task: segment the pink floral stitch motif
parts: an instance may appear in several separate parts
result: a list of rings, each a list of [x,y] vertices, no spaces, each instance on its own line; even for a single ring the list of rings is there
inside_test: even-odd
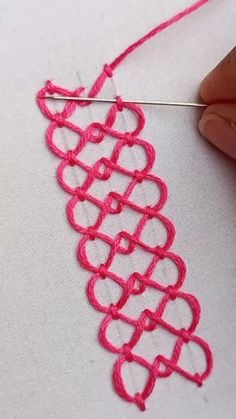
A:
[[[57,170],[57,178],[60,185],[71,197],[67,206],[67,217],[70,224],[82,236],[79,241],[77,253],[81,265],[92,273],[87,286],[88,299],[95,309],[105,314],[99,330],[99,340],[104,347],[117,355],[113,370],[113,382],[116,392],[124,399],[137,405],[141,410],[145,410],[145,402],[152,392],[158,379],[168,377],[175,372],[200,386],[211,372],[213,361],[212,353],[207,343],[194,333],[200,319],[200,306],[197,299],[192,295],[181,291],[186,273],[186,266],[182,259],[170,250],[176,233],[172,222],[163,215],[162,211],[167,199],[167,188],[165,183],[151,172],[155,161],[155,151],[152,145],[140,137],[146,119],[141,108],[135,104],[123,103],[121,97],[117,97],[115,104],[110,107],[104,123],[94,122],[84,129],[70,121],[68,119],[79,106],[87,106],[87,103],[68,101],[61,112],[53,113],[47,105],[46,94],[59,94],[69,96],[80,96],[83,91],[82,87],[72,91],[59,87],[48,81],[38,94],[37,99],[41,111],[51,121],[47,129],[46,140],[51,151],[61,160]],[[208,0],[201,0],[163,24],[160,25],[128,49],[109,65],[105,65],[102,72],[87,95],[92,97],[98,94],[107,78],[112,77],[114,70],[125,57],[143,42],[204,4]],[[137,353],[136,348],[143,336],[159,328],[169,331],[175,340],[170,357],[158,353],[152,362]],[[117,255],[122,254],[128,258],[138,247],[149,255],[150,261],[143,274],[135,270],[127,279],[113,271],[112,264]],[[101,228],[108,216],[122,213],[127,208],[139,217],[133,233],[121,229],[114,238],[103,232]],[[145,293],[147,289],[156,290],[162,296],[154,311],[144,307],[136,318],[124,314],[123,309],[131,297]],[[124,364],[133,362],[148,370],[148,378],[142,392],[134,394],[128,392],[123,375]],[[205,369],[199,372],[191,373],[180,366],[179,362],[182,350],[190,341],[201,348],[205,356]],[[192,313],[192,319],[187,328],[177,328],[165,320],[165,315],[168,305],[174,300],[185,300]],[[103,182],[108,181],[114,172],[127,178],[127,187],[123,193],[112,190],[102,200],[95,196],[90,190],[97,179]],[[81,157],[81,153],[88,143],[98,144],[106,140],[108,134],[115,142],[109,157],[101,157],[92,165],[85,163]],[[141,169],[130,170],[120,164],[120,158],[123,148],[136,146],[141,147],[146,158],[146,162]],[[130,340],[119,347],[110,342],[108,335],[109,327],[118,320],[132,326],[133,330]],[[156,186],[158,193],[154,204],[142,206],[131,197],[137,186],[147,180]],[[161,245],[150,245],[142,237],[149,220],[158,220],[166,230],[166,241]],[[165,286],[152,277],[161,260],[170,260],[175,266],[178,273],[177,280]],[[115,304],[104,305],[100,300],[97,286],[102,281],[112,281],[121,288],[121,296]],[[97,207],[99,212],[95,223],[86,227],[77,222],[74,210],[84,201],[89,202]],[[105,262],[98,266],[88,256],[88,243],[98,239],[102,241],[109,247],[109,254]],[[55,143],[55,133],[63,127],[78,135],[78,142],[75,147],[66,152]],[[133,115],[136,121],[136,127],[127,133],[114,128],[118,114],[127,108]],[[79,186],[73,187],[66,181],[65,174],[66,168],[77,166],[86,173],[86,178]]]

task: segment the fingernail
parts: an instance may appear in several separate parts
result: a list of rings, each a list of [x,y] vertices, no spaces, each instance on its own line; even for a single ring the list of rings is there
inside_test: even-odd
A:
[[[236,125],[233,121],[229,121],[219,114],[204,114],[199,122],[199,130],[202,135],[209,141],[232,158],[236,159]]]

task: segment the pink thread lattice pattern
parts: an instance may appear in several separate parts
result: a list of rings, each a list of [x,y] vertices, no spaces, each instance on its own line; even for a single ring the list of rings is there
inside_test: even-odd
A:
[[[145,123],[145,118],[140,106],[123,103],[121,98],[117,97],[116,103],[110,107],[104,123],[94,122],[84,129],[69,120],[77,107],[92,105],[87,102],[78,102],[68,101],[61,112],[51,112],[44,95],[56,93],[67,96],[80,96],[84,89],[82,87],[72,91],[56,86],[50,80],[38,94],[37,101],[42,113],[51,121],[46,134],[47,143],[52,152],[61,159],[57,172],[57,178],[60,185],[71,197],[67,207],[67,216],[70,224],[78,232],[82,234],[78,247],[78,257],[82,266],[92,273],[87,288],[88,299],[97,310],[105,314],[99,330],[99,338],[102,345],[117,356],[113,371],[114,388],[122,398],[137,405],[141,410],[145,410],[145,402],[152,392],[157,379],[165,378],[176,372],[200,386],[211,372],[213,361],[212,353],[207,343],[194,333],[200,319],[200,306],[197,299],[190,294],[181,291],[186,272],[185,262],[170,250],[176,233],[172,222],[161,213],[167,198],[167,187],[163,181],[151,173],[155,158],[155,151],[151,144],[139,137]],[[113,72],[126,57],[145,42],[206,4],[210,0],[198,0],[192,5],[156,27],[120,54],[110,65],[106,64],[88,93],[88,97],[95,97],[101,90],[107,79],[113,77]],[[175,341],[170,357],[158,353],[152,361],[137,353],[138,344],[146,334],[149,334],[158,329],[163,329],[173,336]],[[138,247],[149,256],[150,261],[144,272],[135,271],[127,278],[117,274],[111,265],[118,254],[130,258]],[[102,225],[110,215],[123,214],[126,208],[138,216],[138,221],[132,233],[122,229],[114,238],[103,232]],[[123,310],[132,297],[144,294],[149,288],[162,295],[154,310],[146,307],[134,318],[125,314]],[[181,366],[180,358],[184,348],[191,341],[203,350],[205,357],[205,367],[203,371],[192,373]],[[187,328],[177,328],[165,320],[165,314],[171,302],[178,299],[184,301],[191,310],[192,318]],[[146,369],[148,378],[143,387],[143,391],[135,394],[128,392],[123,372],[126,363],[135,363]],[[83,161],[81,154],[88,143],[98,144],[106,141],[106,136],[113,137],[114,145],[109,157],[98,158],[94,164],[89,164]],[[92,193],[92,186],[98,179],[105,184],[116,172],[127,179],[127,187],[123,193],[112,190],[101,200]],[[141,147],[146,157],[146,164],[140,169],[130,170],[122,166],[120,157],[123,149],[136,145]],[[118,320],[133,327],[132,337],[120,346],[113,344],[108,337],[109,326]],[[133,197],[133,193],[139,184],[147,181],[153,183],[159,192],[154,203],[144,206],[137,203]],[[157,220],[166,229],[166,241],[161,245],[152,245],[143,239],[144,233],[150,220]],[[177,280],[165,286],[154,278],[155,270],[163,260],[169,260],[174,264],[178,273]],[[121,296],[116,303],[103,304],[96,286],[102,281],[109,281],[116,284],[121,289]],[[77,222],[76,209],[83,202],[88,202],[98,208],[99,214],[95,222],[86,227]],[[88,244],[96,240],[104,242],[110,250],[105,262],[98,266],[90,259],[88,252]],[[78,135],[78,144],[66,152],[56,144],[56,132],[63,127]],[[136,118],[136,126],[132,131],[123,132],[114,128],[118,113],[127,108]],[[73,187],[66,181],[65,170],[76,165],[86,173],[86,178],[82,184]]]
[[[161,213],[167,198],[167,187],[163,181],[151,173],[155,158],[155,151],[152,145],[139,136],[146,121],[140,106],[123,103],[121,98],[117,96],[117,103],[111,106],[104,123],[91,123],[85,130],[69,121],[68,119],[80,104],[68,101],[62,112],[52,113],[47,104],[44,95],[56,93],[71,96],[82,94],[82,88],[73,91],[65,90],[48,81],[45,87],[39,92],[38,103],[42,111],[51,121],[46,134],[47,143],[52,152],[61,159],[57,172],[57,178],[60,185],[71,197],[67,207],[67,217],[72,227],[82,235],[78,245],[77,253],[81,265],[92,273],[87,288],[88,299],[95,308],[105,315],[100,327],[99,338],[102,345],[117,356],[113,371],[113,383],[118,394],[127,401],[135,403],[141,410],[145,410],[145,401],[151,393],[158,379],[167,377],[176,372],[201,386],[203,381],[210,373],[212,366],[212,355],[208,344],[194,333],[200,318],[200,307],[196,297],[181,291],[186,272],[185,262],[170,250],[175,237],[175,230],[172,222]],[[136,347],[144,334],[149,333],[161,327],[176,338],[170,358],[158,353],[153,362],[137,354]],[[129,256],[139,247],[150,256],[150,262],[144,273],[134,271],[128,278],[124,278],[112,270],[112,263],[118,254]],[[101,226],[109,215],[122,214],[126,207],[140,216],[133,233],[121,231],[113,238],[101,231]],[[154,312],[147,307],[139,313],[138,319],[123,314],[122,310],[132,295],[144,294],[146,289],[152,289],[163,295]],[[182,368],[178,363],[183,348],[190,341],[201,347],[205,355],[205,370],[193,374]],[[191,323],[187,329],[178,329],[163,319],[170,301],[178,299],[184,300],[191,310],[192,316]],[[148,379],[141,393],[131,394],[127,391],[122,372],[124,365],[130,362],[136,363],[148,370]],[[114,146],[109,157],[99,158],[93,165],[89,165],[80,158],[80,154],[89,142],[96,143],[105,142],[107,134],[114,139]],[[111,190],[103,200],[93,195],[90,190],[97,179],[104,182],[108,181],[115,172],[127,178],[128,184],[123,194]],[[122,150],[127,146],[131,148],[135,145],[141,147],[146,157],[146,163],[141,170],[128,170],[119,163]],[[144,206],[137,204],[131,197],[135,187],[146,180],[154,183],[159,191],[155,204]],[[119,320],[132,326],[134,331],[129,341],[118,347],[109,341],[108,332],[110,324]],[[166,229],[166,239],[163,245],[151,246],[142,239],[145,228],[150,219],[158,220]],[[103,305],[96,290],[99,281],[113,281],[121,288],[121,296],[116,304]],[[165,286],[152,277],[159,263],[167,258],[175,264],[178,274],[176,282]],[[76,219],[75,210],[85,200],[99,208],[99,214],[95,223],[84,228]],[[88,244],[97,239],[102,240],[110,249],[107,261],[97,267],[88,255]],[[78,135],[78,145],[66,152],[59,148],[55,141],[57,130],[65,127]],[[132,132],[122,132],[114,128],[118,113],[126,109],[133,113],[137,124]],[[65,170],[71,166],[78,166],[86,172],[86,179],[80,186],[72,187],[65,179]],[[109,72],[109,66],[105,66],[104,72]]]

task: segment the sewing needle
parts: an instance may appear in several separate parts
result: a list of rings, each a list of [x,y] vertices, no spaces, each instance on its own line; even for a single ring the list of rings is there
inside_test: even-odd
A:
[[[180,102],[161,101],[143,100],[139,100],[123,99],[122,97],[122,102],[125,103],[129,103],[146,105],[167,106],[193,107],[205,108],[207,105],[202,103]],[[48,95],[43,96],[47,99],[54,100],[70,100],[82,102],[88,102],[109,103],[117,103],[116,99],[108,98],[102,98],[86,97],[68,96]]]

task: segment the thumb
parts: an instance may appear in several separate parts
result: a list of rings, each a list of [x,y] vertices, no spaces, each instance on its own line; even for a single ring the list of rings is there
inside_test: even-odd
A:
[[[232,158],[236,160],[236,102],[234,103],[227,103],[211,105],[205,110],[199,123],[199,129],[202,135],[219,149],[224,152]]]

